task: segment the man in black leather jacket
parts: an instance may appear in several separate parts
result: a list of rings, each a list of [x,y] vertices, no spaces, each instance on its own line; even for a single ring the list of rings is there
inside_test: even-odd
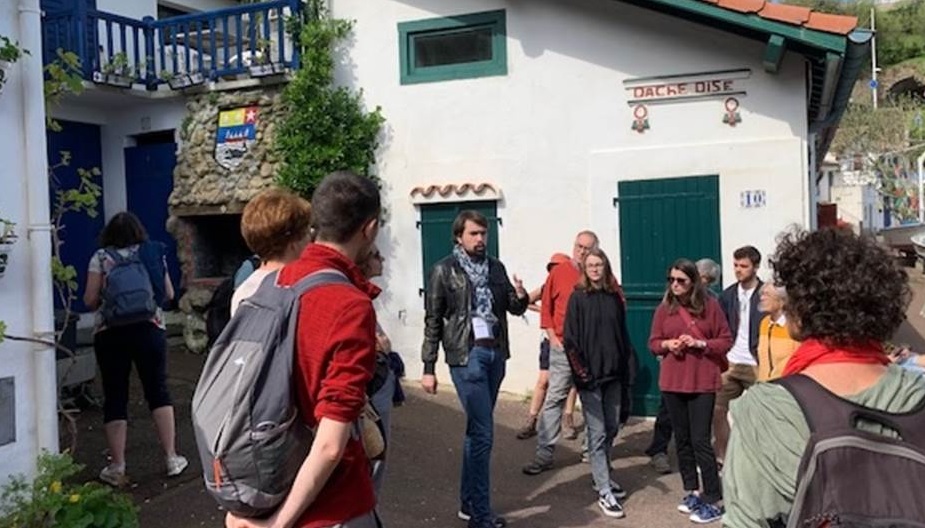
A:
[[[464,445],[459,517],[468,521],[468,528],[499,528],[506,525],[505,520],[492,513],[490,499],[490,462],[493,439],[493,411],[510,353],[506,313],[522,316],[528,305],[528,294],[515,274],[513,286],[502,263],[486,254],[489,221],[476,211],[462,211],[453,222],[453,235],[456,245],[452,254],[435,264],[430,274],[426,298],[425,335],[422,351],[424,374],[421,383],[426,393],[436,393],[437,381],[434,373],[439,347],[442,342],[453,382],[467,417],[466,437]]]

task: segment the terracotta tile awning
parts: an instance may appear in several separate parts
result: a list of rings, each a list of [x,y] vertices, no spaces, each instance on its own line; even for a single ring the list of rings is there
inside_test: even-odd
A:
[[[475,199],[484,200],[500,200],[502,191],[490,183],[475,183],[468,182],[460,184],[451,184],[420,186],[414,188],[409,194],[414,203],[442,202],[455,202]]]
[[[807,28],[812,30],[842,35],[847,35],[857,27],[857,17],[837,15],[818,12],[805,7],[776,3],[772,3],[766,0],[700,0],[725,9],[747,14],[755,14],[763,18],[774,21]]]

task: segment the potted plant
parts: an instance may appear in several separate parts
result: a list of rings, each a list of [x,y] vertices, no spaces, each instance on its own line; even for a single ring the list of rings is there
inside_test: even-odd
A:
[[[119,52],[112,56],[99,72],[93,72],[93,81],[99,84],[106,84],[121,88],[131,88],[134,80],[132,76],[133,68],[129,65],[127,55],[123,52]]]
[[[29,55],[29,52],[21,47],[18,42],[15,42],[5,36],[0,36],[0,92],[8,78],[9,72],[13,65],[25,55]]]
[[[4,218],[0,218],[0,278],[4,275],[9,262],[9,256],[12,250],[12,246],[18,238],[15,229],[16,223]]]
[[[273,64],[271,60],[271,55],[270,51],[271,43],[268,39],[259,39],[255,52],[250,58],[249,72],[252,77],[263,77],[272,75],[282,73],[285,69],[283,64]]]

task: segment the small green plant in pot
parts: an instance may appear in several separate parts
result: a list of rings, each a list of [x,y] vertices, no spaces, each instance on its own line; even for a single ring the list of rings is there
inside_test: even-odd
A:
[[[74,528],[133,528],[139,526],[136,507],[129,497],[97,482],[81,483],[74,482],[74,477],[84,468],[74,462],[69,454],[51,454],[46,452],[38,458],[38,473],[30,483],[23,475],[14,477],[0,489],[0,525],[25,528],[41,528],[55,526]]]

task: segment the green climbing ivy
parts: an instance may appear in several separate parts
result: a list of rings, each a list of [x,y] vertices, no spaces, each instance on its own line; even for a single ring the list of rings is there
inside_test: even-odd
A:
[[[336,46],[352,32],[353,22],[331,18],[321,0],[309,0],[304,5],[302,19],[289,25],[300,45],[302,65],[284,91],[285,116],[279,124],[275,133],[274,146],[282,162],[277,183],[309,198],[316,186],[325,175],[333,171],[346,169],[372,178],[380,130],[385,120],[379,107],[367,112],[362,102],[362,92],[334,85],[335,57]]]

